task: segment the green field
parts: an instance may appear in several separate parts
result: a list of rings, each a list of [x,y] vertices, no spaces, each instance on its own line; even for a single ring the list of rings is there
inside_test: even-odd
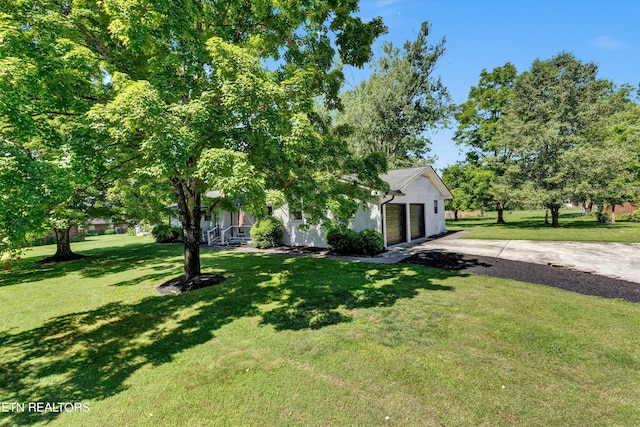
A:
[[[0,415],[0,425],[95,426],[326,426],[330,425],[501,426],[640,426],[640,304],[580,295],[548,287],[408,265],[374,265],[308,258],[204,251],[202,261],[204,271],[222,273],[228,278],[222,285],[172,297],[155,294],[157,284],[180,273],[181,246],[158,245],[145,238],[104,235],[71,246],[90,258],[57,265],[35,266],[34,261],[53,252],[50,246],[27,252],[11,271],[0,272],[0,343],[0,402],[6,403]],[[52,413],[10,411],[10,402],[85,402],[87,411]]]
[[[446,223],[448,231],[472,230],[463,238],[479,239],[534,240],[566,241],[617,242],[640,242],[640,222],[617,222],[613,224],[601,224],[592,216],[582,216],[580,209],[561,209],[559,218],[560,228],[554,228],[544,223],[545,210],[527,211],[505,211],[504,216],[506,224],[496,224],[497,218],[497,212],[488,212],[479,217],[461,218],[457,221],[448,219]]]

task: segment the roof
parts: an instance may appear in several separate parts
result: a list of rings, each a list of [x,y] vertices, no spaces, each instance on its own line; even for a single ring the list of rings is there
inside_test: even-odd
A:
[[[390,170],[385,174],[380,175],[380,178],[389,184],[390,193],[404,192],[403,190],[418,178],[422,176],[430,180],[436,188],[443,196],[446,199],[452,199],[453,196],[442,180],[431,166],[422,166],[420,167],[416,167],[392,170]]]

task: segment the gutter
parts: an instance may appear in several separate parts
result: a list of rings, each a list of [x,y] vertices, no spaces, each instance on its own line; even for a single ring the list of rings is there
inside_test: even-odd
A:
[[[389,247],[386,243],[385,217],[385,216],[383,212],[383,206],[391,202],[395,199],[396,195],[401,196],[402,196],[406,195],[399,190],[395,190],[393,191],[389,191],[384,195],[387,196],[391,195],[391,199],[388,200],[380,204],[381,220],[382,230],[385,242],[385,248]]]

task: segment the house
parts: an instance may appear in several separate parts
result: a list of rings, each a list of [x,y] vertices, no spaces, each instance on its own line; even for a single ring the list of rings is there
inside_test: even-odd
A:
[[[349,223],[349,227],[355,231],[361,231],[365,229],[373,229],[382,233],[384,237],[385,247],[440,234],[446,232],[444,201],[454,197],[431,166],[410,168],[393,170],[379,177],[389,184],[389,192],[374,194],[374,199],[361,206]],[[321,226],[311,226],[303,231],[299,228],[304,222],[304,215],[300,212],[290,212],[285,206],[274,211],[273,215],[282,219],[285,225],[285,231],[282,243],[289,246],[304,246],[327,247],[325,233]]]
[[[210,210],[207,206],[203,206],[204,215],[201,220],[201,242],[205,242],[210,245],[215,244],[241,243],[250,241],[250,230],[256,219],[240,209],[236,212],[226,211],[219,212]],[[222,193],[218,191],[210,191],[205,194],[206,198],[215,199],[221,199]],[[170,216],[169,225],[173,227],[180,227],[180,221],[177,216]],[[177,205],[172,205],[170,208],[175,211],[179,210]]]
[[[380,177],[389,184],[389,192],[372,192],[373,199],[364,204],[349,221],[349,227],[356,231],[367,229],[373,229],[382,233],[386,247],[444,233],[446,231],[444,201],[454,197],[431,166],[424,166],[389,171]],[[218,214],[207,215],[202,221],[203,241],[210,243],[240,242],[249,240],[249,230],[255,219],[249,215],[239,212],[225,212]],[[301,228],[305,223],[304,212],[291,210],[285,205],[272,211],[272,215],[281,219],[285,227],[282,244],[290,246],[328,247],[324,230],[319,224]],[[209,197],[215,196],[217,192],[212,192]]]

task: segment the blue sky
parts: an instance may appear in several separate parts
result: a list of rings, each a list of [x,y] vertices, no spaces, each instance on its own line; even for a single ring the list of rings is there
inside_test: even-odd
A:
[[[470,87],[478,83],[480,72],[484,69],[490,70],[507,62],[513,63],[519,72],[527,70],[536,58],[547,59],[562,51],[568,51],[584,62],[595,62],[599,67],[599,77],[611,80],[618,85],[628,83],[637,86],[640,82],[640,0],[634,0],[536,0],[361,0],[359,16],[366,20],[381,15],[388,28],[388,33],[380,38],[374,46],[374,52],[379,53],[382,41],[392,41],[398,48],[407,40],[414,40],[422,22],[428,20],[431,25],[431,45],[445,36],[447,51],[437,67],[437,72],[451,93],[454,102],[462,104],[467,98]],[[432,134],[432,153],[439,157],[434,166],[441,168],[461,158],[458,147],[451,140],[453,130]],[[366,78],[366,71],[346,70],[347,88]]]

